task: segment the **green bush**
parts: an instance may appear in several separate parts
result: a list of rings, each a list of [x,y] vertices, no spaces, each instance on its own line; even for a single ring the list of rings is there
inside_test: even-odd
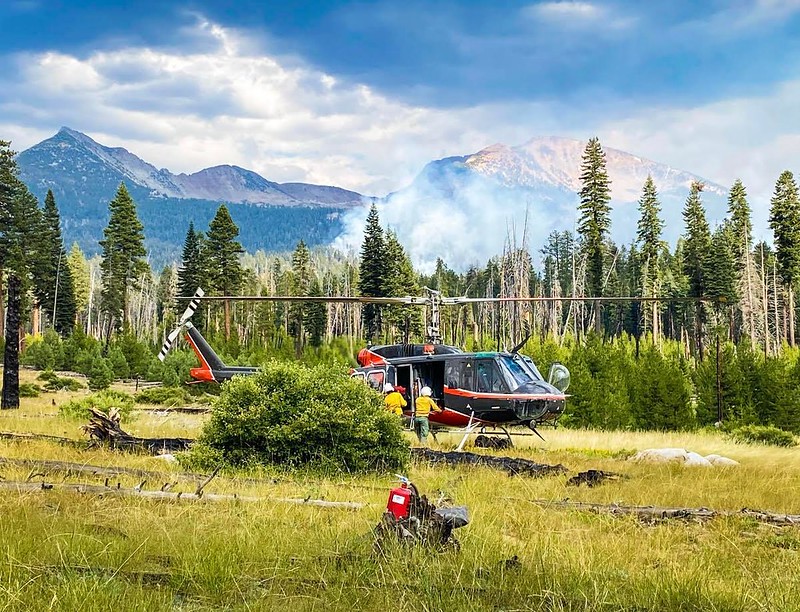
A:
[[[77,391],[83,389],[84,385],[82,383],[75,379],[67,377],[60,377],[51,370],[45,370],[38,375],[36,379],[44,382],[44,391]]]
[[[755,443],[783,447],[792,447],[798,444],[793,434],[773,426],[746,425],[730,431],[728,435],[736,441],[742,443]]]
[[[122,419],[128,418],[134,406],[134,398],[130,395],[123,392],[112,390],[105,390],[90,395],[84,398],[73,400],[59,406],[59,415],[69,418],[84,420],[90,418],[89,408],[93,408],[107,413],[112,408],[118,408]]]
[[[383,410],[382,397],[358,380],[348,377],[343,368],[321,365],[309,367],[299,363],[269,361],[259,374],[237,378],[225,383],[198,442],[184,459],[186,464],[203,469],[222,464],[235,467],[263,464],[309,468],[314,470],[355,472],[402,470],[409,458],[409,448],[402,436],[400,420]]]
[[[124,354],[118,347],[113,347],[109,352],[107,357],[111,365],[115,378],[126,379],[130,377],[130,370]]]
[[[21,383],[19,386],[19,398],[33,398],[38,397],[43,390],[40,386],[32,383]]]
[[[180,387],[167,387],[163,386],[144,389],[135,395],[135,399],[136,403],[141,404],[162,405],[170,407],[184,405],[192,402],[192,399],[186,390]]]
[[[96,391],[108,388],[114,379],[114,373],[111,362],[107,358],[97,357],[94,360],[88,375],[88,385],[91,390]]]
[[[56,367],[56,358],[52,347],[41,338],[37,338],[30,341],[20,356],[20,363],[23,365],[31,366],[37,369],[51,369]]]

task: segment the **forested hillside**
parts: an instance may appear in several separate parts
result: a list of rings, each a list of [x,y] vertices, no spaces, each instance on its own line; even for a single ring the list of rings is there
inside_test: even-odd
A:
[[[247,251],[236,216],[222,205],[208,223],[201,217],[186,218],[180,262],[156,271],[148,268],[136,194],[118,185],[99,257],[87,261],[77,246],[64,258],[60,236],[53,235],[50,259],[66,260],[75,303],[73,335],[61,314],[52,317],[51,295],[32,290],[39,275],[36,269],[22,270],[27,298],[22,306],[22,328],[30,334],[23,360],[36,365],[157,378],[175,384],[184,377],[193,357],[181,352],[171,354],[165,366],[155,361],[154,352],[187,302],[179,300],[201,286],[211,295],[380,296],[422,295],[426,286],[448,296],[515,298],[519,301],[443,306],[441,317],[443,340],[470,350],[509,349],[528,338],[523,350],[534,357],[544,372],[553,360],[567,364],[574,378],[564,424],[610,428],[675,429],[710,425],[716,422],[771,424],[800,433],[800,367],[796,348],[796,286],[800,272],[800,199],[791,171],[778,177],[769,215],[774,242],[753,244],[751,214],[745,186],[738,181],[729,189],[726,221],[712,228],[705,215],[703,183],[695,181],[686,191],[681,236],[673,250],[664,239],[664,223],[658,191],[649,177],[642,183],[635,240],[629,244],[614,243],[605,152],[594,138],[586,146],[581,165],[577,232],[553,232],[542,245],[510,237],[503,252],[459,274],[440,258],[432,275],[419,275],[395,233],[383,229],[376,206],[369,213],[359,257],[345,256],[329,249],[310,249],[305,237],[294,244],[291,256]],[[219,304],[205,303],[192,320],[231,363],[257,363],[269,357],[350,362],[362,343],[423,340],[426,310],[416,306],[256,302],[229,301]],[[132,246],[118,259],[117,245]],[[31,198],[24,189],[12,198]]]

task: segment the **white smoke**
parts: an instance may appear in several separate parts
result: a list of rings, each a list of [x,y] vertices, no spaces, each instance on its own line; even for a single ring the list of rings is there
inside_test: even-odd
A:
[[[382,226],[395,232],[418,270],[429,275],[435,268],[437,258],[441,258],[450,268],[462,272],[472,265],[482,268],[491,257],[501,254],[508,244],[522,246],[523,240],[532,253],[538,252],[550,231],[572,228],[575,212],[574,206],[568,212],[538,199],[531,198],[524,192],[504,189],[498,184],[473,176],[469,176],[461,180],[458,189],[449,197],[438,190],[427,180],[419,179],[409,188],[395,193],[376,203]],[[350,210],[344,217],[345,229],[333,246],[342,250],[358,250],[362,241],[368,208]]]

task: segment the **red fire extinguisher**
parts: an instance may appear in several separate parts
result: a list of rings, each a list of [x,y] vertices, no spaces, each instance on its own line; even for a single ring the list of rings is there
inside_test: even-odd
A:
[[[400,520],[407,517],[409,513],[409,507],[413,493],[409,487],[409,480],[405,477],[398,475],[401,483],[399,487],[394,488],[390,491],[387,506],[387,511],[395,517],[395,519]]]

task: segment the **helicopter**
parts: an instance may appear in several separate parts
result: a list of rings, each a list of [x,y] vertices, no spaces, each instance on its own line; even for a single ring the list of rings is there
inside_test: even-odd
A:
[[[167,337],[158,356],[162,361],[183,331],[199,362],[199,367],[189,370],[194,382],[223,382],[237,375],[251,375],[259,370],[255,367],[226,365],[214,351],[199,331],[189,320],[202,300],[236,299],[250,301],[262,300],[283,301],[330,301],[387,304],[425,305],[429,307],[429,320],[425,343],[370,346],[358,351],[357,360],[360,367],[351,369],[350,375],[359,378],[379,392],[388,384],[405,395],[409,408],[404,416],[411,417],[415,400],[423,387],[428,386],[443,412],[430,414],[430,423],[448,428],[461,428],[468,433],[489,427],[508,433],[505,427],[524,425],[541,438],[537,428],[540,424],[554,424],[564,410],[570,378],[568,369],[560,364],[552,364],[547,381],[542,376],[532,359],[519,353],[525,341],[509,351],[467,353],[456,347],[443,344],[439,330],[439,306],[491,300],[493,298],[445,298],[438,291],[427,289],[428,297],[409,296],[392,298],[344,297],[248,296],[209,297],[199,288],[173,330]]]

